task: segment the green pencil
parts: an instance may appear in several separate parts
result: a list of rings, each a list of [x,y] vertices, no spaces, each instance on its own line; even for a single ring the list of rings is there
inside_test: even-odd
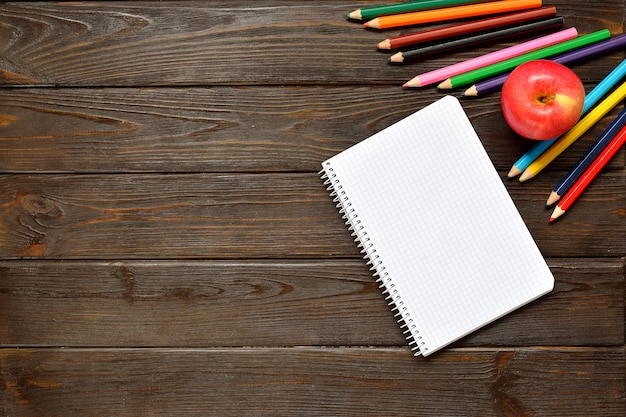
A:
[[[455,6],[470,3],[479,3],[492,0],[423,0],[419,1],[414,1],[377,6],[367,7],[358,9],[351,12],[346,15],[347,19],[360,20],[369,20],[379,16],[405,13],[422,10],[441,8]]]
[[[451,77],[439,84],[437,88],[444,89],[450,89],[469,84],[472,84],[482,79],[491,77],[511,70],[522,63],[532,60],[541,59],[604,40],[610,38],[610,30],[604,29],[590,34],[580,36],[574,39],[540,49],[515,57]]]

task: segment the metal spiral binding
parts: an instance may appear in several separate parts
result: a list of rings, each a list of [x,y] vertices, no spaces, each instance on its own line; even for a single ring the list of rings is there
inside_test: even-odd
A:
[[[326,162],[323,168],[319,173],[323,183],[337,207],[360,251],[373,274],[385,298],[407,341],[410,348],[415,356],[426,353],[427,349],[418,330],[394,284],[368,235],[343,188],[330,163]]]

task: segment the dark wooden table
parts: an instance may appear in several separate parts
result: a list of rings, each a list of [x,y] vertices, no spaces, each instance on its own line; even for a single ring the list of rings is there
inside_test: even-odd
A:
[[[580,200],[557,224],[549,224],[544,202],[553,186],[621,109],[621,104],[537,177],[525,183],[505,180],[506,171],[532,143],[515,136],[502,120],[498,93],[479,99],[463,99],[463,105],[557,279],[554,292],[426,359],[413,357],[317,174],[320,162],[443,96],[434,87],[407,91],[399,87],[414,75],[513,44],[502,42],[434,57],[407,66],[390,66],[373,45],[386,37],[411,31],[407,28],[384,31],[366,30],[343,16],[366,2],[265,0],[56,3],[13,2],[0,4],[0,412],[2,416],[480,416],[625,416],[624,302],[626,239],[625,151],[621,151]],[[607,28],[615,35],[624,31],[624,1],[557,0],[551,3],[581,34]],[[626,56],[622,50],[573,65],[589,91]]]

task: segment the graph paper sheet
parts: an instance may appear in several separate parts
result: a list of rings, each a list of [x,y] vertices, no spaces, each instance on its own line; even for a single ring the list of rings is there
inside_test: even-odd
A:
[[[455,97],[447,96],[324,162],[321,174],[368,260],[374,265],[375,273],[415,353],[426,356],[523,305],[551,291],[554,278],[459,102]]]

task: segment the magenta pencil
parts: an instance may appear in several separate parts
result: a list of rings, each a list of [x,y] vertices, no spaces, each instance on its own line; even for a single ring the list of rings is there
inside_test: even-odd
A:
[[[432,71],[418,75],[403,85],[403,87],[421,87],[438,82],[459,74],[489,65],[511,58],[548,46],[560,43],[578,36],[577,29],[572,27],[564,30],[509,47],[468,60]]]
[[[622,34],[601,42],[594,44],[548,59],[566,65],[573,63],[577,61],[594,57],[598,55],[611,52],[626,47],[626,34]],[[504,73],[483,81],[478,82],[464,92],[464,96],[473,97],[483,95],[500,90],[510,73]]]

